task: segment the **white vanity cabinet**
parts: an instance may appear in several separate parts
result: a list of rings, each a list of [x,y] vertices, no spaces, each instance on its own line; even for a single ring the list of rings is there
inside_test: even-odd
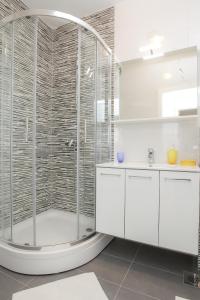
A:
[[[162,247],[179,251],[196,255],[198,254],[198,239],[199,217],[199,173],[181,172],[176,172],[160,171],[160,211],[159,234],[159,246]]]
[[[124,238],[124,213],[125,191],[125,169],[101,168],[97,168],[96,189],[96,231],[119,237]]]
[[[158,235],[159,201],[159,171],[139,170],[126,170],[126,190],[125,213],[125,238],[136,241],[140,242],[154,245],[158,246]]]
[[[200,169],[197,167],[190,170],[185,168],[176,166],[174,168],[169,166],[150,167],[145,169],[143,167],[139,168],[130,167],[126,164],[124,168],[120,165],[119,167],[97,167],[97,174],[96,211],[96,227],[97,231],[107,234],[139,242],[190,254],[198,255],[199,229],[199,215]]]

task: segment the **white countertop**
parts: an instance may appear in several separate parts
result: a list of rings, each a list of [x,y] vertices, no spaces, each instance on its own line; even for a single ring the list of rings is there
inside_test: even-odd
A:
[[[97,164],[96,167],[107,168],[111,168],[130,169],[134,169],[149,170],[153,170],[172,171],[193,172],[200,172],[200,167],[196,166],[195,167],[187,166],[174,165],[164,164],[154,164],[151,166],[146,163],[133,162],[125,163],[110,162],[110,163]]]

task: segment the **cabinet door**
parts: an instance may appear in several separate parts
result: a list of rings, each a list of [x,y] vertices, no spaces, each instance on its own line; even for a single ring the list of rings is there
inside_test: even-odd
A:
[[[101,168],[97,168],[96,205],[96,231],[100,232],[115,236],[124,238],[124,218],[125,184],[125,170],[123,169]]]
[[[159,246],[179,251],[196,255],[198,254],[198,238],[199,216],[199,174],[186,172],[167,172],[163,171],[160,175],[160,215],[159,238]]]
[[[125,220],[125,237],[128,239],[145,243],[154,245],[158,245],[158,230],[159,208],[159,171],[129,170],[126,173],[126,197]]]

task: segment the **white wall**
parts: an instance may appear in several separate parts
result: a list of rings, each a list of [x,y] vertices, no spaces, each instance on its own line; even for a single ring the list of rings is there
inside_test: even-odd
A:
[[[195,120],[188,121],[182,121],[171,123],[144,123],[124,125],[117,125],[115,132],[115,161],[117,151],[123,151],[125,154],[125,162],[143,162],[147,161],[147,152],[148,148],[154,148],[155,152],[155,159],[156,163],[167,163],[167,152],[170,147],[174,145],[177,149],[179,154],[179,161],[185,159],[194,159],[198,161],[198,132],[197,125]]]
[[[115,5],[116,14],[115,19],[115,41],[116,55],[120,62],[140,57],[142,56],[138,49],[148,43],[148,35],[153,32],[165,36],[164,51],[167,52],[192,46],[195,46],[200,43],[200,0],[123,0]]]

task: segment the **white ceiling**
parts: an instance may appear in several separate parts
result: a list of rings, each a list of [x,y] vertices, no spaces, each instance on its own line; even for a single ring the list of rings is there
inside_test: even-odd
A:
[[[60,11],[71,14],[77,17],[80,17],[87,16],[93,13],[109,7],[120,1],[121,0],[23,0],[23,1],[29,8],[42,9],[47,9]]]

